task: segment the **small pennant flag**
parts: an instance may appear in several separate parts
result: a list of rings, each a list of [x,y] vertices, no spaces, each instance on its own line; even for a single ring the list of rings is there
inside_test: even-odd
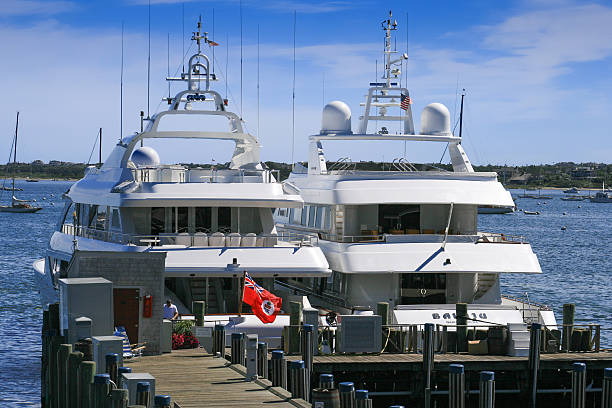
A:
[[[410,104],[411,106],[412,102],[410,98],[407,94],[402,93],[401,96],[401,103],[400,105],[401,109],[406,110],[408,110]]]
[[[208,42],[209,46],[219,46],[219,43],[209,40]]]

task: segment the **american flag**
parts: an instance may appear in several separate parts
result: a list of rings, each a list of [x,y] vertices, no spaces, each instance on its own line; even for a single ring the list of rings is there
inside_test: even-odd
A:
[[[410,104],[412,104],[412,102],[410,98],[407,94],[402,93],[401,96],[401,103],[400,105],[401,109],[406,110],[408,110]]]

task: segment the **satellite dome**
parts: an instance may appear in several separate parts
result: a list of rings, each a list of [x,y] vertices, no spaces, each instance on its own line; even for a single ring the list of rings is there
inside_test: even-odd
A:
[[[424,108],[421,115],[421,134],[445,136],[451,136],[450,125],[450,114],[446,106],[440,103],[431,103]]]
[[[152,147],[144,146],[146,147],[141,147],[135,150],[134,151],[131,156],[131,160],[136,167],[143,167],[158,166],[160,163],[160,159],[158,154]]]
[[[322,113],[322,126],[320,134],[324,135],[327,134],[348,134],[352,133],[351,128],[351,111],[347,104],[341,101],[332,101],[325,106]]]

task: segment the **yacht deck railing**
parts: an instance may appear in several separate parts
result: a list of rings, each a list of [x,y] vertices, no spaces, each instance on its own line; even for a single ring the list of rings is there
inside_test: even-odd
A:
[[[380,234],[364,235],[339,235],[335,234],[319,233],[319,237],[324,240],[345,243],[371,243],[375,242],[390,243],[442,243],[445,241],[445,235],[441,233],[439,234],[388,234],[384,233]],[[510,244],[523,244],[527,242],[524,236],[517,236],[500,233],[494,233],[480,232],[476,234],[456,235],[448,235],[446,238],[446,243],[487,243]]]
[[[277,234],[263,234],[216,231],[211,233],[199,232],[192,234],[186,232],[176,233],[162,233],[155,235],[123,234],[119,232],[102,230],[70,224],[62,224],[61,232],[70,235],[125,245],[140,246],[154,246],[177,245],[189,247],[275,247],[281,242],[288,244],[302,246],[316,246],[318,238],[315,234],[307,234],[288,231],[282,231]]]

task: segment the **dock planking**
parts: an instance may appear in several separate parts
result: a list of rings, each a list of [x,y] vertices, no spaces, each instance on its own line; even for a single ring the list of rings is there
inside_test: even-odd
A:
[[[145,356],[132,361],[126,361],[125,365],[132,368],[133,372],[148,372],[156,378],[156,394],[166,394],[171,396],[173,402],[177,402],[182,408],[199,407],[260,407],[264,405],[282,408],[295,406],[288,401],[271,392],[265,387],[255,382],[247,382],[242,375],[228,366],[228,362],[224,359],[214,358],[203,349],[198,349],[178,350],[171,353],[155,356]]]

